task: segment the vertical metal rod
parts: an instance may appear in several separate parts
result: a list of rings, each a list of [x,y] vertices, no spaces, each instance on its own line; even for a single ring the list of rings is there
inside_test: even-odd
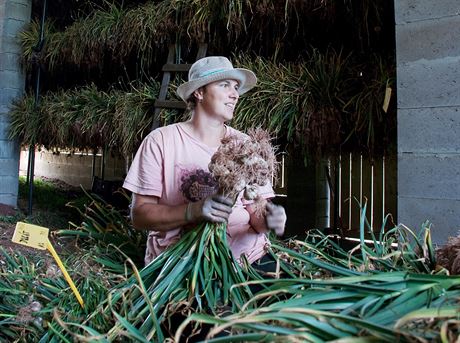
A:
[[[334,159],[335,163],[335,173],[334,171],[335,187],[334,204],[333,231],[334,233],[338,232],[342,233],[342,226],[339,221],[339,219],[341,216],[340,210],[341,196],[341,174],[340,155],[339,158]]]
[[[341,166],[342,160],[342,156],[340,153],[339,157],[337,169],[338,179],[338,186],[337,195],[338,199],[339,199],[337,208],[339,217],[342,217],[342,172],[342,164]]]
[[[382,161],[382,210],[382,226],[385,219],[385,190],[386,185],[385,182],[385,156],[383,156]]]
[[[371,201],[370,208],[370,229],[373,230],[374,218],[374,176],[374,165],[372,162],[371,167],[371,184],[370,203]]]
[[[352,174],[353,170],[352,165],[352,153],[350,153],[349,156],[349,202],[348,206],[349,218],[349,230],[351,230],[352,226],[352,203],[353,199],[352,190]]]
[[[28,215],[32,214],[33,201],[34,179],[35,150],[36,142],[32,141],[29,148],[28,165],[28,173],[27,171],[28,179],[29,190],[28,199]],[[40,23],[40,37],[39,41],[37,45],[34,49],[36,53],[40,52],[42,50],[44,42],[44,30],[47,4],[47,0],[44,0],[43,5],[41,22]],[[40,62],[39,60],[36,69],[37,71],[34,90],[35,92],[34,107],[34,111],[37,111],[40,99],[40,90],[41,68]]]
[[[27,168],[26,185],[28,186],[30,181],[30,165],[31,161],[29,155],[30,157],[30,151],[27,152],[27,157],[28,161]]]
[[[282,154],[281,169],[281,188],[285,189],[285,154],[287,154],[283,152]]]
[[[105,180],[105,166],[106,162],[107,146],[104,146],[102,153],[101,159],[100,172],[100,176],[101,180]]]
[[[28,212],[27,210],[28,216],[32,214],[33,201],[34,179],[34,175],[35,153],[35,144],[31,144],[29,147],[29,152],[28,159],[29,157],[28,170]]]
[[[363,156],[364,155],[360,154],[360,162],[359,179],[359,187],[360,191],[359,200],[360,204],[359,204],[362,208],[363,204]]]
[[[315,224],[316,228],[322,230],[330,228],[330,194],[331,190],[330,190],[328,181],[327,176],[327,172],[329,165],[329,161],[326,157],[317,161],[315,175],[316,173],[316,213]]]
[[[96,165],[96,149],[93,149],[92,157],[91,172],[91,179],[93,180],[95,175]]]

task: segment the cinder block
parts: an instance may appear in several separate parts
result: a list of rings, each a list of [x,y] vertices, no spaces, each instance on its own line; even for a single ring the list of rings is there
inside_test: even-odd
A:
[[[12,53],[19,54],[21,53],[21,48],[19,39],[15,36],[7,35],[0,32],[0,36],[2,48],[2,52]]]
[[[446,243],[448,237],[457,236],[460,229],[460,200],[431,199],[429,198],[417,198],[398,196],[398,223],[404,224],[418,233],[420,231],[422,223],[428,220],[432,223],[432,239],[435,244],[441,245]]]
[[[28,23],[28,21],[15,19],[6,19],[4,23],[4,34],[7,36],[11,36],[16,37],[19,32],[23,31],[26,27]]]
[[[17,194],[18,186],[18,174],[17,174],[13,176],[2,176],[0,179],[0,189],[2,194]]]
[[[460,107],[439,107],[437,108],[403,109],[398,110],[398,122],[397,126],[398,134],[398,153],[408,152],[415,153],[460,153],[460,141],[459,137],[460,127]]]
[[[1,193],[0,194],[0,202],[1,204],[5,204],[11,206],[15,208],[17,207],[17,192],[13,194]]]
[[[397,63],[403,63],[424,59],[429,60],[438,59],[451,56],[460,56],[460,44],[458,44],[458,37],[460,37],[460,16],[446,17],[438,20],[420,21],[404,25],[397,25],[396,30],[396,45]]]
[[[0,122],[9,122],[10,120],[10,115],[8,113],[9,110],[7,106],[3,105],[1,106],[0,107]],[[5,108],[5,111],[1,111],[4,110]]]
[[[12,88],[13,89],[23,90],[25,85],[25,78],[23,74],[16,71],[5,70],[1,71],[0,69],[0,89]]]
[[[7,120],[0,120],[0,140],[8,140],[8,138],[10,127],[10,121],[6,119]]]
[[[9,116],[10,107],[9,105],[1,104],[0,105],[0,121],[7,120],[5,119],[8,115]]]
[[[449,106],[460,107],[460,56],[429,61],[423,60],[398,65],[397,70],[398,108],[415,108],[428,107]]]
[[[20,55],[18,54],[12,53],[8,53],[0,52],[0,71],[6,70],[11,71],[12,71],[22,72],[22,67],[20,63]]]
[[[426,0],[398,0],[394,1],[395,11],[395,18],[396,24],[415,21],[439,18],[458,15],[460,14],[460,6],[458,0],[444,0],[440,1]]]
[[[5,89],[1,89],[0,96],[0,106],[5,105],[10,106],[13,101],[13,100],[17,99],[21,97],[23,93],[23,91],[19,89],[7,88],[3,88]]]
[[[31,1],[7,1],[6,3],[5,16],[8,18],[18,19],[22,20],[29,21],[31,14]]]
[[[0,24],[1,22],[5,16],[6,8],[6,4],[3,0],[1,3],[0,1]],[[1,30],[1,24],[0,26],[0,32]]]
[[[398,195],[409,197],[460,200],[460,154],[447,154],[443,155],[439,154],[427,154],[423,155],[417,154],[398,154]]]
[[[31,4],[30,0],[12,0],[12,2],[26,6],[31,6]]]
[[[0,177],[8,176],[13,177],[18,175],[19,173],[19,157],[18,155],[16,159],[0,159]]]
[[[5,159],[16,158],[16,156],[19,156],[19,146],[17,142],[16,141],[6,140],[0,140],[0,159]]]

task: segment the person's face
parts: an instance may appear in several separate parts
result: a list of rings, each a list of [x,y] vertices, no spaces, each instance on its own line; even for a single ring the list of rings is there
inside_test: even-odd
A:
[[[214,116],[222,117],[223,121],[228,121],[232,119],[235,108],[239,98],[238,89],[239,85],[237,81],[228,79],[230,80],[224,80],[213,82],[199,89],[196,95],[199,100],[201,100],[200,105],[206,112]]]

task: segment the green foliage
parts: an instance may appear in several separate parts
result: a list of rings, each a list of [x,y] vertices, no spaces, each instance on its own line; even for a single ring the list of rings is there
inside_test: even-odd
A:
[[[91,245],[96,242],[100,248],[112,250],[114,247],[120,253],[123,258],[121,262],[127,257],[134,261],[138,266],[143,264],[146,236],[145,232],[136,230],[132,225],[129,217],[125,212],[121,212],[96,195],[85,192],[87,202],[83,209],[76,207],[70,202],[69,207],[75,208],[81,215],[81,223],[78,225],[71,223],[72,228],[68,230],[60,230],[55,233],[63,237],[78,237],[83,239],[85,243]],[[120,272],[119,266],[108,263],[107,267],[116,269]],[[95,258],[99,263],[105,263]],[[128,198],[127,194],[123,192],[123,195]]]
[[[35,254],[26,256],[18,253],[10,253],[0,248],[0,287],[3,295],[0,299],[0,341],[43,342],[61,342],[60,338],[63,330],[59,323],[63,321],[73,321],[84,322],[89,314],[95,311],[101,302],[107,298],[107,289],[112,288],[121,277],[114,274],[110,274],[104,271],[100,264],[94,261],[92,257],[96,254],[101,257],[105,256],[104,252],[95,248],[84,251],[74,251],[60,254],[81,295],[85,300],[85,307],[82,309],[61,273],[56,265],[42,255]],[[92,320],[93,327],[104,325],[111,319],[93,315]]]
[[[389,142],[395,133],[392,125],[396,117],[394,102],[390,107],[388,113],[384,114],[382,108],[386,87],[394,87],[394,81],[388,73],[383,61],[373,55],[370,61],[378,60],[380,64],[379,73],[365,76],[367,81],[363,82],[362,65],[356,62],[353,55],[346,56],[331,49],[324,53],[313,49],[309,55],[296,63],[281,63],[259,57],[253,58],[247,55],[237,55],[237,64],[254,71],[258,77],[258,85],[249,95],[240,99],[236,114],[232,122],[234,126],[243,130],[256,126],[262,126],[273,132],[280,141],[300,146],[311,156],[322,156],[336,153],[345,150],[351,150],[373,154],[380,154],[389,149]]]
[[[71,191],[62,189],[57,186],[56,183],[40,178],[34,178],[34,183],[33,202],[38,208],[46,210],[63,210],[66,208],[66,204],[71,200]],[[19,197],[25,199],[27,196],[30,189],[25,176],[19,176],[19,188],[18,193]],[[73,190],[74,197],[77,197],[80,192]]]
[[[200,314],[193,314],[184,321],[175,336],[177,342],[180,337],[183,328],[191,322],[215,324],[215,328],[209,333],[211,337],[225,329],[231,330],[232,336],[211,339],[207,342],[228,342],[245,340],[245,337],[258,337],[264,341],[290,341],[321,342],[334,340],[360,342],[413,342],[422,338],[429,341],[436,340],[445,318],[451,318],[456,315],[456,299],[460,293],[458,289],[460,282],[458,277],[411,275],[402,273],[383,273],[373,276],[336,278],[332,280],[319,280],[297,279],[291,282],[274,281],[272,287],[264,294],[259,294],[258,298],[269,302],[275,292],[291,293],[289,300],[277,301],[262,307],[252,308],[224,317],[216,317]],[[430,321],[431,330],[427,330],[427,325],[420,325],[421,320]],[[451,334],[455,338],[455,328]],[[419,326],[414,322],[419,320]]]
[[[309,45],[316,39],[316,43],[321,43],[320,36],[326,42],[337,40],[342,44],[347,43],[359,49],[368,49],[379,42],[378,35],[373,33],[374,29],[383,27],[384,18],[382,14],[393,10],[385,0],[365,1],[356,4],[349,0],[341,2],[320,0],[306,1],[278,0],[267,0],[255,2],[244,0],[227,0],[223,1],[209,0],[166,0],[146,2],[129,6],[106,1],[103,6],[96,8],[87,15],[79,17],[62,31],[56,32],[51,23],[47,23],[46,34],[47,39],[41,57],[41,62],[51,70],[58,65],[73,64],[89,67],[97,66],[104,57],[114,63],[126,62],[133,54],[144,64],[153,64],[156,60],[167,42],[209,42],[214,50],[221,51],[231,50],[265,52],[267,56],[283,53],[295,58],[301,48]],[[37,43],[39,34],[38,21],[33,21],[29,29],[20,35],[23,48],[23,59],[28,65],[34,58],[33,48]],[[345,30],[351,34],[334,36],[331,32],[334,27],[341,33]],[[315,36],[311,36],[312,28],[323,27]]]
[[[379,61],[379,71],[369,75],[361,76],[362,65],[355,62],[353,55],[346,56],[331,49],[324,53],[313,49],[309,55],[295,63],[281,63],[259,57],[241,54],[236,57],[235,64],[251,69],[258,75],[258,85],[250,94],[241,98],[232,125],[244,131],[256,126],[261,126],[276,134],[280,142],[300,146],[311,155],[333,154],[341,150],[355,150],[372,154],[385,152],[394,134],[395,110],[393,101],[388,112],[384,113],[382,108],[386,87],[394,87],[394,80],[383,60],[373,56],[371,61]],[[33,96],[28,96],[14,106],[12,111],[11,138],[19,138],[24,144],[34,142],[49,148],[58,147],[93,149],[105,146],[126,156],[132,155],[152,124],[152,107],[159,90],[158,82],[152,81],[146,84],[132,83],[126,91],[112,89],[108,92],[101,91],[93,85],[72,90],[50,93],[44,96],[37,111],[33,111]],[[161,112],[161,122],[167,124],[184,118],[173,111],[165,110]],[[170,97],[175,98],[173,85],[170,91]]]
[[[18,205],[19,209],[14,216],[6,216],[0,217],[0,221],[10,223],[15,223],[18,221],[24,221],[30,223],[55,229],[57,228],[61,229],[67,227],[69,221],[76,220],[79,216],[78,211],[67,207],[68,202],[72,201],[80,207],[86,201],[83,192],[68,185],[63,184],[55,180],[51,180],[35,177],[32,201],[33,210],[31,215],[27,215],[29,187],[25,176],[19,176],[18,201]]]
[[[412,341],[418,339],[447,341],[459,334],[454,324],[458,317],[458,300],[460,296],[460,277],[445,275],[447,271],[437,266],[430,235],[430,227],[427,223],[417,235],[403,224],[390,230],[371,234],[371,242],[362,240],[352,250],[345,250],[337,239],[315,231],[304,241],[273,242],[271,252],[279,265],[280,272],[272,278],[265,278],[247,265],[238,266],[229,254],[225,242],[225,231],[206,223],[184,234],[181,240],[139,271],[126,254],[127,249],[136,249],[132,234],[126,226],[125,217],[93,196],[84,214],[84,222],[73,234],[79,237],[73,250],[60,252],[85,302],[85,308],[81,307],[62,276],[53,264],[37,255],[27,256],[0,251],[0,286],[3,296],[0,300],[0,339],[34,342],[93,341],[107,342],[122,339],[128,341],[163,341],[176,333],[176,341],[182,340],[181,333],[187,325],[211,325],[209,342],[225,342],[250,340],[273,341],[326,341],[333,340],[369,342]],[[176,313],[190,313],[177,332],[167,332],[178,325]],[[257,283],[261,288],[250,297],[246,287]],[[231,330],[231,336],[212,337],[223,330]],[[370,230],[369,224],[362,220],[360,231]],[[231,313],[219,316],[219,309],[231,309]]]
[[[0,222],[2,222],[10,224],[14,224],[19,221],[21,221],[24,217],[24,216],[21,212],[17,211],[14,215],[0,215]]]
[[[27,96],[15,104],[11,112],[12,120],[10,130],[10,137],[20,139],[23,144],[37,144],[50,148],[87,149],[92,150],[102,147],[106,147],[114,151],[127,155],[131,154],[137,147],[143,137],[146,130],[150,128],[152,117],[151,109],[159,87],[157,83],[153,81],[149,84],[131,84],[126,91],[112,89],[111,91],[105,92],[97,89],[95,85],[87,86],[78,89],[49,93],[42,98],[39,108],[35,110],[32,95]]]

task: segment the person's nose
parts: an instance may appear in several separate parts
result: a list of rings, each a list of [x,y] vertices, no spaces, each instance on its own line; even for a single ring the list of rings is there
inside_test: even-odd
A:
[[[231,98],[237,100],[239,99],[239,95],[238,90],[234,89],[232,89],[232,91],[230,95]]]

